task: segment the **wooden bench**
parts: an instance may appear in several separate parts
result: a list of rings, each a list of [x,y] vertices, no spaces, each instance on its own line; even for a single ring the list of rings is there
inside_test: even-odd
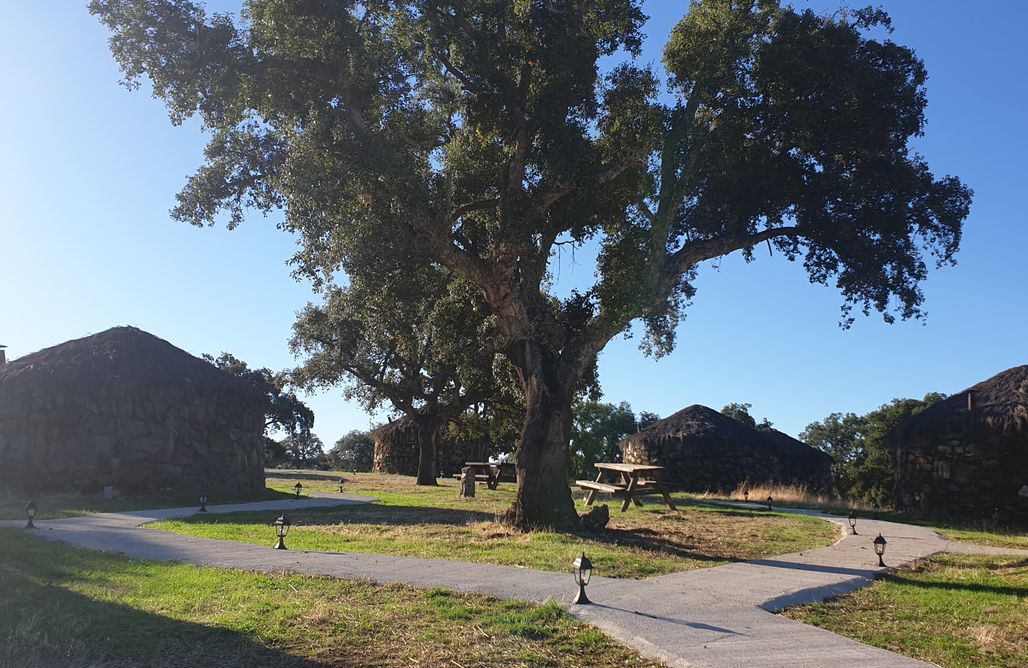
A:
[[[621,463],[598,463],[594,465],[599,472],[595,480],[577,480],[576,485],[580,488],[588,491],[585,501],[587,506],[592,504],[598,492],[609,494],[613,497],[624,497],[621,510],[623,513],[633,502],[637,507],[642,505],[637,496],[657,491],[661,493],[666,504],[672,511],[676,509],[667,491],[663,486],[660,474],[663,469],[658,466],[625,464]],[[601,482],[605,473],[614,473],[620,478],[618,482]]]
[[[593,490],[606,493],[613,495],[617,495],[625,491],[623,487],[618,485],[586,480],[577,480],[576,484],[580,489]]]
[[[482,474],[476,474],[475,477],[476,482],[484,482],[489,483],[493,477]],[[454,479],[463,480],[464,478],[463,474],[454,474],[453,477]]]

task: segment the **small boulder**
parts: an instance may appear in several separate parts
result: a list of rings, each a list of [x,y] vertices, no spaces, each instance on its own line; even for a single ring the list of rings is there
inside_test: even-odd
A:
[[[600,532],[604,530],[610,519],[609,508],[605,503],[594,507],[587,513],[580,518],[583,530],[593,532]]]

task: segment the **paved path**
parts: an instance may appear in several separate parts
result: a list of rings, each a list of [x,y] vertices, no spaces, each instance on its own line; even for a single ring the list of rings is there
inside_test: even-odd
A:
[[[985,548],[947,541],[928,528],[860,519],[857,528],[861,535],[845,535],[832,547],[635,581],[594,577],[588,589],[593,606],[570,606],[571,613],[645,655],[673,666],[764,667],[899,667],[928,665],[772,614],[790,605],[820,600],[865,586],[880,572],[870,541],[880,532],[887,538],[886,563],[896,565],[943,551],[979,552],[1028,555],[1028,551]],[[272,572],[291,571],[449,589],[538,602],[555,600],[567,603],[576,591],[571,575],[502,566],[376,555],[273,550],[271,530],[267,547],[190,537],[139,527],[149,521],[193,515],[195,507],[109,514],[39,522],[40,536],[86,548],[118,553],[135,558]],[[265,510],[271,515],[280,510],[367,502],[373,499],[345,494],[319,494],[314,499],[264,502],[208,507],[212,513]],[[835,522],[843,533],[845,518],[810,513]],[[21,526],[22,522],[0,522],[0,526]]]

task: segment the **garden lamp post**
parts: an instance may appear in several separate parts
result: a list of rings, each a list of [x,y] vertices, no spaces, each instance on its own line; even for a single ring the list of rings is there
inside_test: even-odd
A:
[[[884,553],[887,542],[882,536],[880,532],[879,534],[873,541],[874,550],[879,559],[879,566],[884,567],[886,566],[883,561],[882,556]]]
[[[303,487],[302,483],[298,481],[294,487],[295,494],[295,498],[300,498]]]
[[[275,549],[286,550],[284,539],[288,533],[291,523],[284,513],[273,522],[278,540]]]
[[[743,493],[744,497],[744,501],[748,503],[749,499],[749,491],[747,488]]]
[[[592,564],[583,551],[581,556],[576,558],[573,563],[573,571],[576,584],[579,586],[579,592],[573,600],[574,604],[592,604],[586,595],[585,588],[588,584],[591,576]]]
[[[344,490],[344,479],[341,477],[338,482],[339,490],[341,494]]]
[[[24,529],[35,529],[34,520],[38,509],[36,504],[33,500],[29,500],[26,504],[25,509],[27,517],[27,523]]]
[[[767,498],[767,508],[770,512],[773,508],[772,509],[773,502],[773,498],[770,494]]]
[[[200,507],[198,512],[208,512],[207,505],[208,500],[208,496],[205,494],[199,497]]]
[[[852,535],[858,535],[855,528],[856,524],[857,518],[854,511],[851,511],[848,518],[852,533]]]

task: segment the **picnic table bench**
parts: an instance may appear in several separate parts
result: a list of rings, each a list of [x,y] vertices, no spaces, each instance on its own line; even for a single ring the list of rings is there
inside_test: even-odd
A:
[[[642,505],[638,495],[659,491],[662,495],[665,503],[672,510],[677,510],[661,480],[662,466],[616,463],[595,463],[598,474],[595,480],[577,480],[576,485],[583,490],[587,490],[586,505],[592,504],[598,492],[607,493],[614,497],[623,497],[621,512],[626,511],[629,505],[633,503],[637,506]],[[612,475],[617,479],[612,482],[603,482],[604,476]]]
[[[464,466],[470,468],[474,471],[476,481],[482,482],[486,482],[489,489],[493,490],[497,489],[501,477],[508,473],[514,475],[515,465],[513,462],[465,462]],[[457,478],[462,478],[462,475],[456,475]]]

